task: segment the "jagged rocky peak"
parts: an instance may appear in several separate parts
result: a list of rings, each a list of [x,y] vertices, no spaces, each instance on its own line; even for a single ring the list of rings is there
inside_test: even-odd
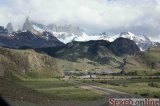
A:
[[[100,38],[104,38],[110,36],[105,33],[107,32],[104,32],[98,35],[100,35]]]
[[[121,32],[120,35],[120,37],[127,38],[131,40],[132,40],[136,37],[135,36],[133,33],[129,32]]]
[[[120,37],[126,38],[131,40],[135,42],[137,44],[141,51],[145,51],[149,49],[147,48],[154,47],[155,46],[155,42],[151,41],[147,36],[143,35],[144,36],[134,35],[133,33],[129,32],[122,32],[120,35]]]
[[[152,41],[145,35],[141,35],[143,36],[136,35],[130,32],[121,32],[119,37],[121,37],[129,39],[137,42],[138,41]]]
[[[147,41],[152,41],[145,35],[143,35],[144,39]]]
[[[47,26],[48,30],[50,30],[56,32],[58,31],[58,26],[55,24],[50,24]]]
[[[104,32],[99,35],[107,35],[106,32]]]
[[[113,36],[109,35],[105,32],[102,33],[98,35],[100,36],[99,39],[101,40],[105,40],[111,42],[113,42],[116,38],[116,36]]]
[[[70,25],[59,25],[58,28],[57,32],[65,32],[72,33],[78,35],[83,35],[81,34],[85,31],[79,27]]]
[[[12,24],[13,23],[9,22],[6,27],[9,33],[13,32],[14,31],[13,28]]]
[[[74,34],[77,35],[82,35],[84,31],[82,28],[76,26],[70,25],[60,25],[54,24],[44,25],[40,23],[35,22],[30,20],[29,17],[27,17],[25,22],[23,26],[23,29],[21,30],[26,31],[32,31],[30,32],[36,31],[41,33],[45,31],[54,32],[68,33],[70,35]]]
[[[129,32],[122,32],[121,31],[120,36],[125,35],[129,35]]]
[[[23,29],[21,30],[26,31],[33,31],[34,30],[32,21],[29,20],[29,17],[27,17],[23,25]]]

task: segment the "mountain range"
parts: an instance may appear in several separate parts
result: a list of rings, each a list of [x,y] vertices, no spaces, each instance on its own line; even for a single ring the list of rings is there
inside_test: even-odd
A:
[[[72,42],[72,41],[83,42],[94,40],[96,41],[99,40],[105,40],[111,42],[112,42],[118,38],[122,37],[134,41],[141,51],[145,51],[150,48],[156,46],[156,42],[152,41],[146,36],[145,35],[141,36],[136,35],[130,32],[121,32],[120,34],[116,35],[107,35],[105,32],[101,34],[97,35],[88,35],[82,28],[70,25],[58,25],[54,24],[44,25],[30,20],[29,17],[27,17],[23,25],[23,26],[22,30],[16,31],[14,31],[14,29],[12,25],[12,23],[8,23],[6,29],[4,27],[0,28],[0,46],[11,47],[17,48],[23,46],[27,46],[33,48],[50,47],[59,46]],[[7,33],[4,31],[7,30]],[[10,42],[10,44],[6,43],[9,42]]]
[[[137,44],[141,51],[144,51],[151,47],[155,46],[156,44],[156,43],[152,41],[146,36],[145,35],[141,36],[136,35],[130,32],[123,32],[118,35],[112,35],[114,36],[108,35],[105,32],[101,34],[97,35],[90,35],[86,34],[86,32],[82,29],[81,28],[70,25],[63,26],[59,26],[54,24],[49,24],[51,25],[46,26],[42,24],[36,23],[29,20],[29,17],[28,17],[25,22],[23,26],[23,30],[35,31],[38,32],[43,33],[41,32],[47,31],[53,34],[57,39],[66,44],[67,43],[74,41],[79,41],[83,42],[93,40],[106,40],[110,42],[112,42],[116,39],[120,37],[126,38],[132,40]]]
[[[81,28],[75,26],[69,25],[54,25],[56,24],[45,25],[31,21],[28,17],[24,22],[22,30],[14,31],[14,26],[13,28],[12,23],[8,23],[6,28],[0,26],[0,46],[9,48],[11,49],[2,48],[1,50],[0,57],[4,58],[1,63],[5,62],[9,70],[15,68],[15,70],[19,70],[23,72],[23,70],[35,70],[39,65],[40,60],[44,66],[37,69],[45,73],[42,67],[48,67],[47,63],[51,64],[54,62],[56,62],[58,66],[54,70],[54,71],[58,70],[63,71],[70,70],[77,71],[75,70],[82,71],[86,70],[93,71],[97,70],[101,71],[106,70],[110,70],[114,72],[120,72],[123,67],[127,71],[131,71],[148,69],[149,71],[153,67],[152,64],[155,64],[154,68],[156,69],[156,72],[158,72],[159,64],[159,56],[157,55],[159,52],[159,43],[151,41],[148,37],[144,36],[139,36],[134,34],[130,32],[123,32],[119,34],[114,36],[108,35],[105,32],[101,34],[97,35],[89,35]],[[15,59],[20,55],[19,61],[21,65],[27,67],[20,67]],[[39,59],[33,67],[31,58]],[[10,66],[6,61],[13,61],[15,65]],[[7,70],[4,63],[0,65],[6,68],[2,70]],[[32,52],[34,55],[28,55],[27,51],[28,52]],[[129,62],[124,65],[124,60],[125,59]],[[49,61],[46,59],[52,59],[55,61]],[[49,55],[49,58],[46,58],[47,55]],[[49,70],[53,68],[53,67],[47,69]],[[28,49],[23,51],[22,49]],[[146,52],[140,52],[144,50]],[[45,61],[43,59],[45,58]]]

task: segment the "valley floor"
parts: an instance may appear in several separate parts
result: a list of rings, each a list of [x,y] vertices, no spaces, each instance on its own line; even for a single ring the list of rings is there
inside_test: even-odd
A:
[[[151,79],[151,77],[145,77],[139,78],[139,76],[132,77],[130,76],[104,76],[100,78],[102,79],[79,79],[81,78],[73,79],[59,79],[55,78],[45,79],[34,79],[30,78],[21,80],[15,80],[14,82],[8,79],[0,78],[0,92],[1,96],[5,98],[11,105],[12,106],[44,106],[107,106],[108,104],[108,98],[112,97],[121,98],[132,98],[147,97],[156,98],[160,97],[160,91],[159,86],[160,82],[159,77],[155,76],[155,77]]]
[[[11,106],[56,106],[95,106],[102,105],[100,104],[107,102],[105,101],[107,100],[103,99],[102,94],[98,93],[99,92],[94,92],[87,88],[84,88],[80,85],[71,83],[57,79],[29,79],[21,81],[14,81],[3,79],[1,79],[0,82],[0,93],[8,102]]]

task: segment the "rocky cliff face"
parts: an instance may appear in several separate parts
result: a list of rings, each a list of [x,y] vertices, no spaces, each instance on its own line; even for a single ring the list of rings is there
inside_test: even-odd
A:
[[[25,31],[34,31],[33,25],[31,21],[30,22],[29,17],[27,17],[23,25],[23,26],[22,30]]]
[[[6,29],[7,27],[8,32],[10,33],[14,31],[13,28],[11,21],[9,24],[8,22]]]

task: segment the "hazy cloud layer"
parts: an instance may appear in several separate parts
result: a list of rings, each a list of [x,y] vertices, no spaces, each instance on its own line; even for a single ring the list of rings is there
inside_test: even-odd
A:
[[[54,23],[61,24],[71,24],[80,26],[86,30],[86,32],[93,34],[104,32],[106,32],[110,34],[116,34],[123,31],[130,31],[137,34],[145,34],[153,38],[153,39],[159,37],[160,33],[160,29],[159,31],[160,25],[160,0],[0,0],[0,25],[5,25],[10,21],[13,23],[16,28],[23,25],[22,24],[27,16],[29,15],[32,20],[43,23],[44,24]]]

